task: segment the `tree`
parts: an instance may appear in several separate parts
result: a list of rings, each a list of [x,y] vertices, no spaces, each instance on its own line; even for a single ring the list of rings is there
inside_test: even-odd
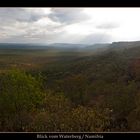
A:
[[[46,95],[44,101],[43,110],[38,112],[34,119],[33,126],[32,130],[35,131],[47,131],[51,132],[70,131],[70,126],[69,126],[72,106],[70,101],[63,95],[65,94],[60,93],[54,94],[48,91],[45,95]]]
[[[27,74],[18,70],[11,70],[11,71],[4,73],[0,75],[0,125],[1,131],[7,131],[5,130],[12,131],[22,131],[26,125],[30,122],[32,117],[31,118],[30,113],[39,108],[41,104],[43,97],[43,96],[40,89],[40,83],[33,77],[29,74]]]
[[[104,131],[105,126],[107,123],[108,119],[105,115],[105,114],[99,112],[94,108],[86,107],[82,106],[78,106],[78,107],[72,109],[71,116],[71,125],[72,131],[81,132],[97,132]]]
[[[87,100],[87,96],[88,97],[86,93],[86,88],[88,84],[87,78],[85,76],[81,75],[73,75],[68,77],[67,77],[62,81],[59,82],[59,85],[62,91],[65,93],[66,97],[67,97],[76,105],[80,105],[78,104],[82,105],[86,104]]]
[[[129,129],[131,131],[138,131],[136,132],[140,131],[140,96],[139,91],[135,97],[135,100],[136,106],[129,114],[127,117],[128,121]]]

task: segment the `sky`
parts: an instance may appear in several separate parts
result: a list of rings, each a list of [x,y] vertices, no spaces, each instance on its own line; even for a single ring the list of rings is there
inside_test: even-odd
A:
[[[104,43],[108,43],[120,41],[140,41],[140,8],[50,8],[0,8],[0,43],[40,43],[44,44],[53,43],[66,43],[87,44]]]

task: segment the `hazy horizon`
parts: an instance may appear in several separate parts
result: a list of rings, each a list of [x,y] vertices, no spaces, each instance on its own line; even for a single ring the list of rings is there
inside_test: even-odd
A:
[[[58,44],[67,44],[80,45],[90,45],[103,44],[107,44],[118,43],[122,42],[120,43],[124,43],[129,42],[127,43],[134,42],[140,42],[140,40],[129,41],[125,40],[121,40],[119,41],[115,41],[103,43],[98,42],[96,43],[74,43],[60,42],[46,43],[40,42],[42,43],[37,43],[31,42],[33,43],[29,42],[0,42],[0,44],[28,44],[41,45],[45,45]]]

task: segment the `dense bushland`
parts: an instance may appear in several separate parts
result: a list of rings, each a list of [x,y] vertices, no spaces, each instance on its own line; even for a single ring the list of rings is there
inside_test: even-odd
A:
[[[55,62],[51,65],[44,66],[43,69],[37,70],[34,69],[26,71],[20,70],[8,70],[0,73],[0,131],[50,131],[64,131],[68,132],[77,131],[83,132],[84,131],[92,132],[113,131],[140,131],[140,78],[139,80],[140,71],[138,66],[140,61],[129,58],[124,52],[113,52],[109,52],[98,55],[86,57],[82,57],[74,60],[69,60],[69,63],[62,60],[56,63]]]

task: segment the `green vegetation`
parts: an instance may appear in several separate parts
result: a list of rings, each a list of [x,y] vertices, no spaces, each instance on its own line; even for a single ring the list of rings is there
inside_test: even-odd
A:
[[[140,54],[137,50],[133,51],[131,47],[130,49],[118,50],[109,49],[101,53],[95,54],[87,51],[83,52],[59,52],[54,51],[50,52],[46,50],[8,50],[7,52],[3,49],[0,54],[0,131],[27,131],[25,132],[34,131],[59,132],[63,131],[68,132],[76,132],[74,131],[82,132],[86,131],[90,132],[115,131],[140,131],[140,67],[140,59],[139,61]],[[139,49],[137,46],[135,49]]]

